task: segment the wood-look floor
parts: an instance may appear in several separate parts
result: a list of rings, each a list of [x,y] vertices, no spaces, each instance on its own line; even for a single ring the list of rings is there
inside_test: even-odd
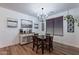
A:
[[[22,45],[22,46],[18,44],[18,45],[11,46],[3,48],[0,49],[0,55],[40,55],[42,54],[40,49],[39,51],[38,49],[38,53],[36,54],[36,52],[32,50],[32,43],[26,45]],[[53,45],[54,43],[54,50],[50,52],[52,53],[49,53],[49,52],[45,50],[44,52],[46,52],[43,54],[48,55],[78,55],[79,53],[79,48],[77,48],[65,45],[58,43],[54,42]]]

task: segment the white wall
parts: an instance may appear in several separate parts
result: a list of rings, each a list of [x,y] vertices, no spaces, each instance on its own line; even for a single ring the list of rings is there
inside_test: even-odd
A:
[[[0,48],[2,48],[2,47],[10,46],[11,45],[19,43],[18,34],[19,33],[19,29],[20,29],[20,21],[21,19],[32,20],[33,21],[33,23],[38,23],[38,20],[35,18],[31,16],[20,13],[12,10],[7,9],[0,7]],[[7,17],[13,18],[18,20],[18,27],[17,28],[9,28],[7,27]],[[38,32],[38,30],[37,29],[34,29],[34,26],[33,26],[33,32]],[[34,24],[33,24],[34,25]]]
[[[76,22],[74,27],[75,27],[74,31],[76,32],[72,33],[68,33],[67,30],[67,21],[65,19],[63,22],[63,32],[64,36],[54,36],[54,41],[68,45],[78,47],[79,49],[79,27],[78,27]],[[79,19],[79,8],[75,8],[70,10],[69,9],[69,13],[75,17],[75,18]],[[61,16],[66,16],[67,15],[67,11],[63,12],[53,15],[49,17],[48,18],[48,19]]]

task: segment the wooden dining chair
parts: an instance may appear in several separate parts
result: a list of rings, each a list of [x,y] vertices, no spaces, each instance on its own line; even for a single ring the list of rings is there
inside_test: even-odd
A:
[[[48,33],[46,33],[46,36],[50,36],[50,34]]]
[[[33,51],[36,46],[36,54],[38,51],[39,47],[41,44],[40,39],[38,39],[38,34],[35,34],[33,37]]]
[[[46,45],[46,49],[50,50],[49,51],[49,53],[51,48],[53,51],[53,37],[52,37],[49,35],[47,35],[46,38],[46,40],[44,44]]]

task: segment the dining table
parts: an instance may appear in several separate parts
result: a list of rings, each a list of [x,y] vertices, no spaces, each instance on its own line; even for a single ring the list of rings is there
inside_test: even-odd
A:
[[[53,43],[53,36],[47,36],[47,35],[36,35],[35,37],[37,37],[37,41],[36,42],[39,42],[39,44],[38,43],[35,44],[37,45],[37,50],[36,53],[37,53],[38,50],[38,48],[41,48],[42,54],[44,54],[44,50],[48,50],[47,46],[49,46],[50,48],[49,48],[49,52],[50,52],[50,48],[52,48],[53,49],[53,47],[51,43]],[[50,38],[47,37],[51,37],[52,39],[50,40]],[[34,45],[34,43],[33,44]],[[48,40],[48,41],[47,40]],[[52,40],[52,41],[51,40]],[[34,41],[33,41],[34,42]],[[51,41],[51,42],[50,42]],[[51,46],[51,47],[50,46]],[[34,47],[33,48],[34,48]]]
[[[44,49],[47,49],[43,46],[46,44],[44,44],[47,38],[47,35],[38,35],[38,39],[40,39],[41,43],[42,54],[44,54]],[[53,39],[53,36],[49,36],[52,38]],[[51,39],[49,42],[50,45],[51,41],[50,43]],[[53,44],[53,40],[52,41]],[[53,50],[53,47],[52,48]],[[49,50],[50,52],[50,49]]]

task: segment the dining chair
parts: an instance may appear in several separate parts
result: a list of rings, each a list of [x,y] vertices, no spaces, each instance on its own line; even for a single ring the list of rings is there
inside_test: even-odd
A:
[[[38,51],[39,47],[41,44],[39,37],[38,39],[38,34],[34,34],[33,39],[33,51],[36,46],[36,54]]]
[[[46,33],[46,36],[50,36],[50,34],[48,33]]]
[[[47,34],[46,39],[44,44],[46,45],[46,49],[50,50],[49,51],[49,53],[51,48],[53,51],[53,36],[52,38],[49,34],[48,36]]]

